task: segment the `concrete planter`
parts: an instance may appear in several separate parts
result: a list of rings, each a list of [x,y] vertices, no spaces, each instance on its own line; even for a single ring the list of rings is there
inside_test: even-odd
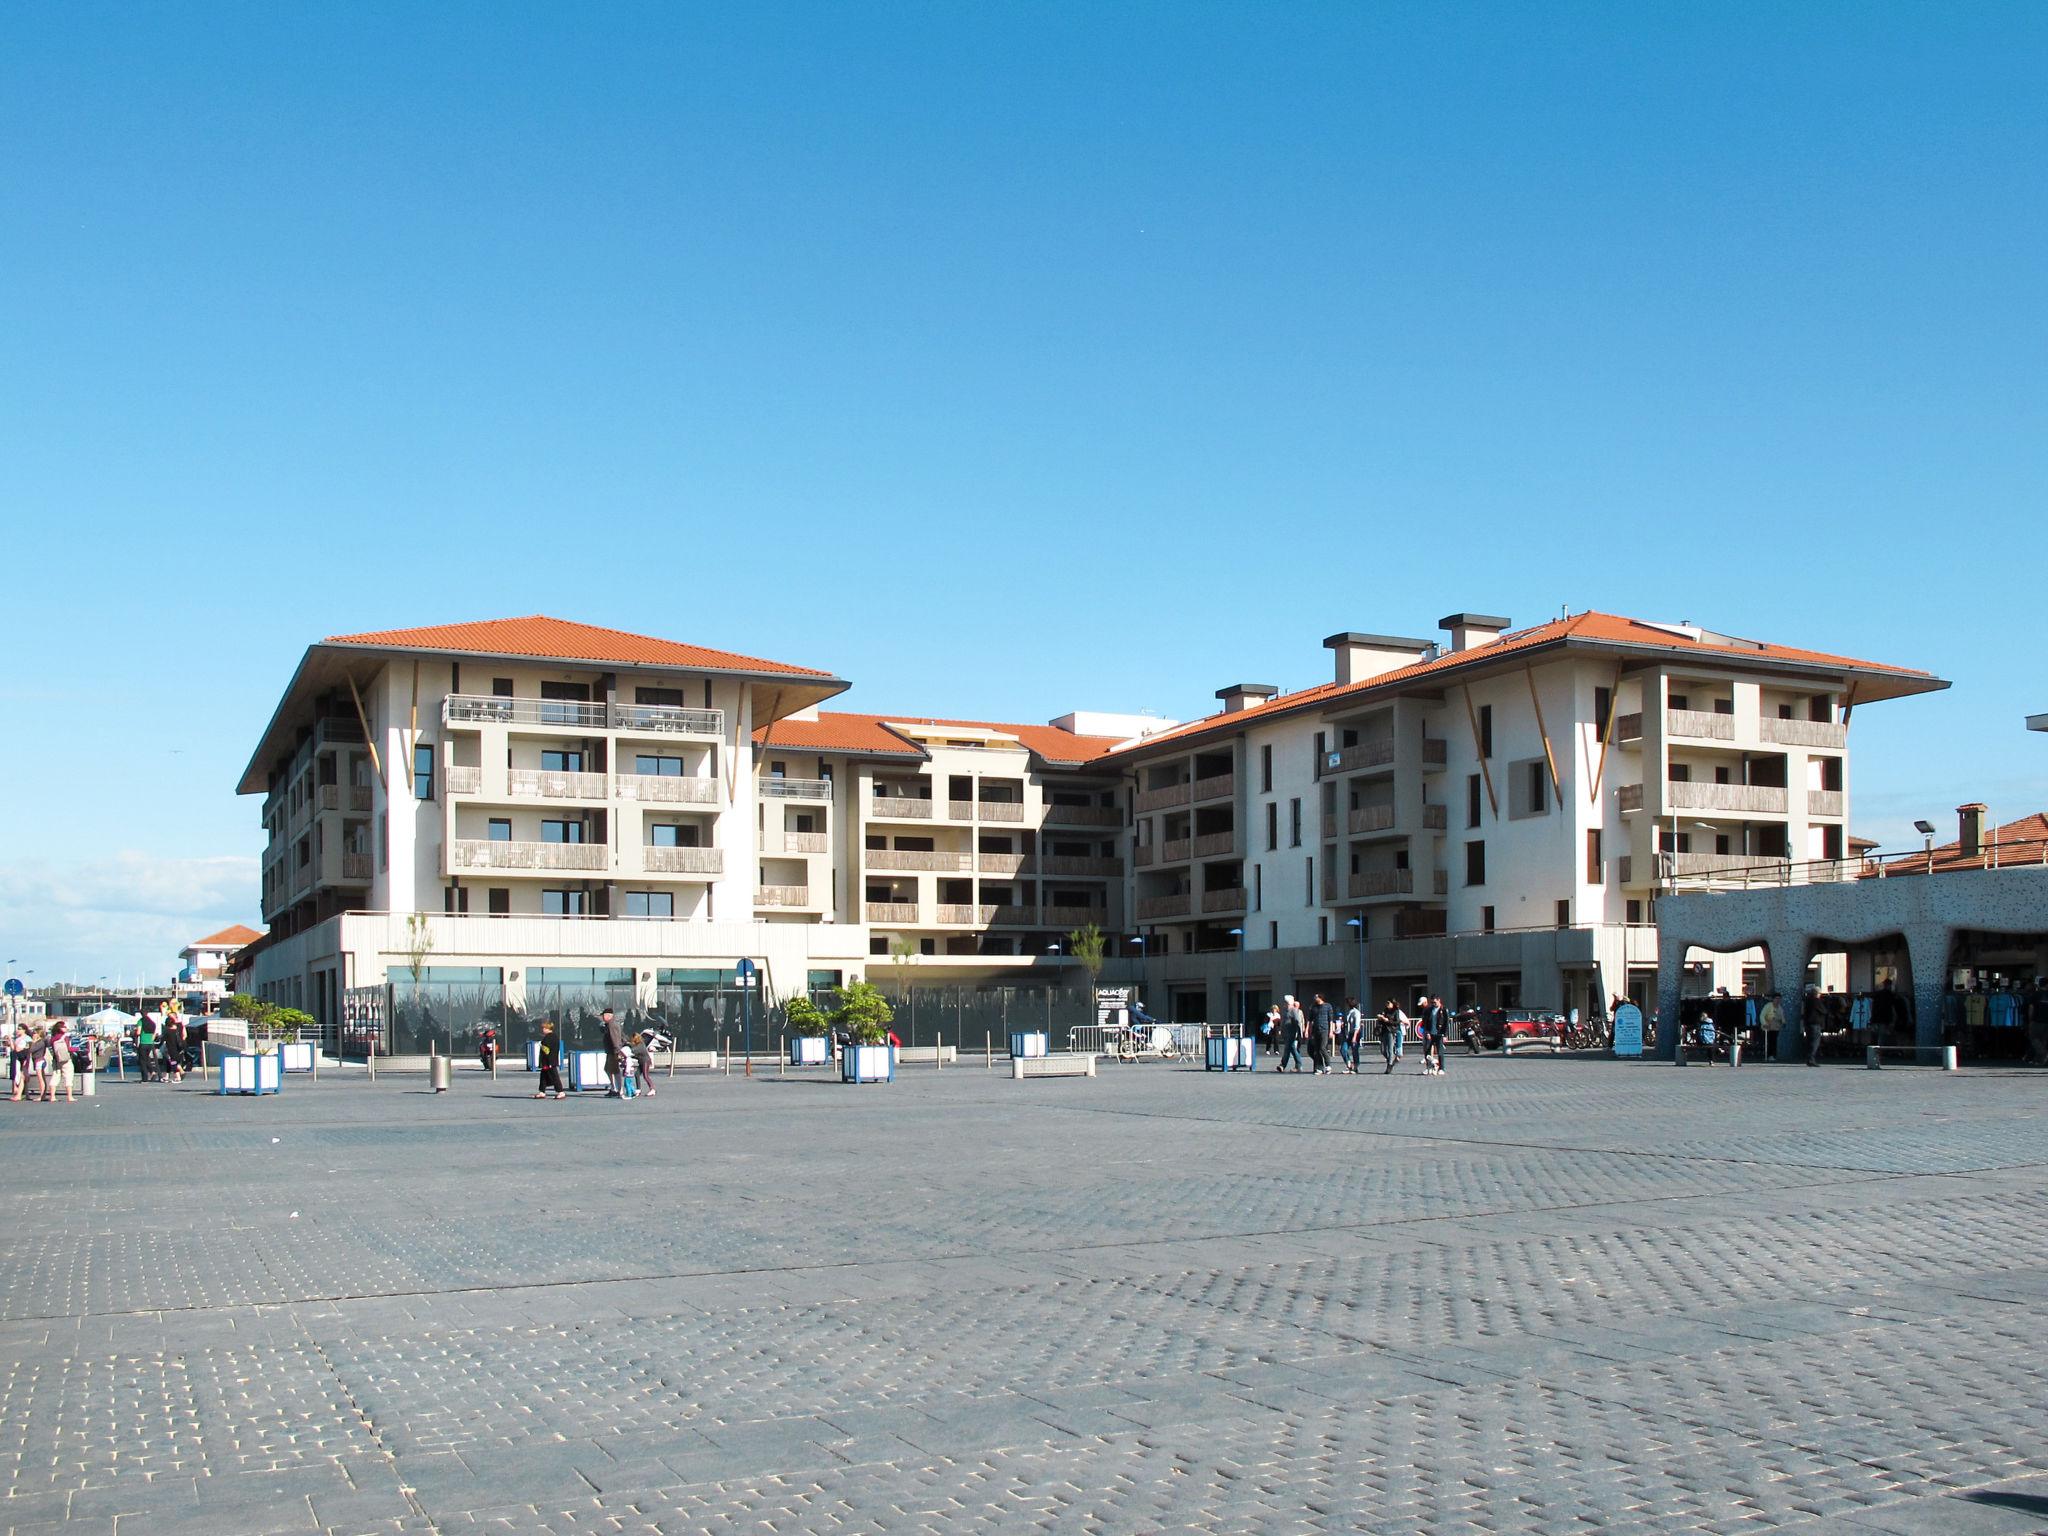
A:
[[[1255,1070],[1256,1054],[1256,1040],[1252,1037],[1209,1036],[1205,1042],[1205,1070],[1214,1071]]]
[[[282,1079],[281,1058],[275,1052],[259,1053],[228,1052],[222,1055],[219,1062],[219,1093],[225,1095],[231,1093],[249,1095],[274,1094],[280,1092]]]
[[[1044,1031],[1012,1031],[1009,1037],[1009,1053],[1013,1059],[1043,1058],[1049,1054],[1049,1037]]]
[[[830,1061],[830,1039],[825,1036],[791,1035],[786,1040],[788,1064],[794,1066],[824,1065]]]
[[[850,1045],[841,1053],[842,1081],[852,1083],[884,1082],[892,1081],[895,1075],[895,1052],[889,1045]]]

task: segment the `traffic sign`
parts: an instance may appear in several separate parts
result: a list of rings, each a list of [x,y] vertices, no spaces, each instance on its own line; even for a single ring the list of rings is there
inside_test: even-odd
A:
[[[5,995],[12,997],[23,996],[25,989],[23,982],[18,978],[8,978],[0,990],[4,990]]]

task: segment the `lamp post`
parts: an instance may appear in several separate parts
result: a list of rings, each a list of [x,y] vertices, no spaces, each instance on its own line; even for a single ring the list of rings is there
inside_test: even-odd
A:
[[[1240,940],[1240,1039],[1249,1031],[1247,964],[1247,940],[1246,931],[1242,926],[1227,931]]]
[[[1357,1003],[1362,1011],[1370,1005],[1367,993],[1365,955],[1365,920],[1362,914],[1347,921],[1347,926],[1357,930],[1359,977],[1359,987],[1357,995]]]
[[[1055,978],[1049,976],[1046,995],[1046,1029],[1049,1044],[1052,1031],[1052,1007]],[[1058,956],[1063,953],[1061,944],[1056,941],[1048,944],[1047,951],[1049,955]]]

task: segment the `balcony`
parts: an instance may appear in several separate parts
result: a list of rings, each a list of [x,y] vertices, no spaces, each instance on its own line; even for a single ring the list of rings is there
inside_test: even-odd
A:
[[[614,730],[645,734],[721,737],[725,734],[724,712],[716,709],[688,709],[671,706],[605,703],[593,701],[511,698],[488,695],[449,694],[442,702],[443,725],[531,726],[582,731]]]
[[[340,797],[340,786],[336,784],[322,784],[316,787],[316,808],[321,811],[333,811],[339,809]]]
[[[918,918],[918,908],[916,902],[882,902],[870,901],[865,904],[866,920],[871,923],[915,923]]]
[[[770,776],[756,779],[756,790],[759,797],[816,801],[830,801],[832,797],[832,781],[822,779],[798,779],[778,778]]]
[[[1733,741],[1735,733],[1735,717],[1731,714],[1692,710],[1671,709],[1666,712],[1667,735],[1677,738]]]
[[[1616,859],[1618,884],[1626,886],[1634,884],[1634,861],[1632,855],[1621,855]]]
[[[1122,860],[1112,857],[1098,857],[1063,855],[1047,855],[1040,859],[1039,866],[1045,875],[1055,877],[1116,877],[1123,873]]]
[[[1807,811],[1809,816],[1840,818],[1845,815],[1845,794],[1841,791],[1819,790],[1809,790],[1807,796]]]
[[[1643,715],[1640,711],[1616,716],[1614,723],[1614,740],[1623,742],[1640,740],[1643,734]]]
[[[868,868],[878,870],[965,872],[972,869],[972,855],[964,852],[871,849],[864,852],[864,859]]]
[[[1226,773],[1196,780],[1192,787],[1192,798],[1197,801],[1232,796],[1235,791],[1235,773]]]
[[[1347,829],[1350,835],[1355,836],[1390,830],[1394,825],[1394,808],[1391,804],[1362,806],[1349,811],[1347,819]]]
[[[720,800],[720,781],[715,778],[694,776],[625,774],[615,775],[617,797],[621,800],[647,804],[696,804],[717,805]]]
[[[606,799],[608,787],[607,776],[601,773],[554,771],[515,768],[508,770],[507,781],[509,795],[522,798],[575,799]]]
[[[933,800],[903,796],[885,796],[877,795],[870,798],[869,819],[902,820],[929,820],[933,818]]]
[[[480,767],[470,766],[450,766],[445,771],[445,787],[448,794],[463,795],[480,794],[482,787],[482,771]]]
[[[941,925],[982,925],[993,921],[996,907],[951,903],[940,903],[935,909],[935,921]]]
[[[793,854],[821,854],[829,852],[829,835],[824,833],[786,831],[783,835],[784,851]]]
[[[1413,890],[1413,869],[1393,869],[1359,871],[1348,876],[1346,891],[1350,899],[1361,899],[1410,894]]]
[[[1787,790],[1782,787],[1683,781],[1673,781],[1666,784],[1666,808],[1670,809],[1749,814],[1784,814],[1787,809]]]
[[[1142,844],[1136,846],[1133,851],[1133,857],[1134,865],[1139,868],[1145,868],[1153,866],[1157,859],[1157,846],[1150,844]]]
[[[676,847],[647,845],[643,847],[643,869],[649,874],[718,875],[723,872],[723,849],[703,847]]]
[[[1025,818],[1025,807],[1022,801],[1003,801],[984,800],[977,802],[979,820],[1006,823],[1022,823]]]
[[[1619,811],[1624,813],[1641,812],[1644,804],[1644,786],[1640,783],[1619,785],[1617,792],[1617,805]]]
[[[1134,801],[1136,812],[1143,813],[1184,805],[1189,802],[1191,787],[1189,783],[1183,782],[1140,792]]]
[[[1012,876],[1019,874],[1029,862],[1028,856],[1019,853],[982,852],[977,855],[976,864],[980,873],[989,875]]]
[[[1431,738],[1425,737],[1422,742],[1422,759],[1425,769],[1442,768],[1447,765],[1447,741],[1440,737]]]
[[[1159,862],[1168,864],[1185,862],[1191,857],[1193,840],[1189,836],[1164,840],[1159,846]]]
[[[1066,805],[1054,803],[1045,807],[1045,821],[1048,825],[1067,826],[1117,827],[1122,825],[1123,813],[1116,806],[1086,805]]]
[[[756,888],[754,904],[758,907],[791,908],[805,908],[811,905],[809,887],[804,885],[763,885]]]
[[[1442,831],[1447,830],[1447,807],[1442,803],[1430,803],[1422,806],[1422,824],[1425,830]]]
[[[1395,742],[1389,737],[1364,742],[1327,754],[1322,769],[1323,775],[1354,772],[1393,764],[1395,756]]]
[[[1757,869],[1784,869],[1788,860],[1777,856],[1691,852],[1680,852],[1675,857],[1669,853],[1659,854],[1661,864],[1679,876],[1710,877],[1723,876],[1738,877]]]
[[[1835,722],[1765,717],[1759,720],[1759,736],[1763,741],[1781,745],[1841,749],[1846,749],[1847,725]]]
[[[1136,905],[1136,915],[1141,920],[1146,920],[1187,915],[1192,910],[1192,892],[1179,892],[1170,894],[1138,898]]]
[[[1099,927],[1106,924],[1108,915],[1106,907],[1049,905],[1044,909],[1043,920],[1047,927],[1078,928],[1092,923]]]
[[[1206,914],[1244,911],[1247,903],[1247,892],[1241,886],[1204,891],[1202,895],[1201,909]]]
[[[1032,926],[1038,922],[1038,908],[1026,905],[1003,904],[981,909],[988,914],[984,920],[1000,926]]]
[[[341,856],[341,874],[344,882],[354,884],[368,884],[372,878],[371,855],[366,852],[344,852]]]
[[[1199,835],[1192,839],[1192,855],[1198,859],[1231,855],[1236,852],[1236,836],[1234,830]]]
[[[599,872],[609,869],[609,848],[603,844],[560,843],[457,839],[449,845],[451,869]]]
[[[348,797],[349,809],[355,812],[367,812],[372,809],[373,791],[369,785],[350,785]]]

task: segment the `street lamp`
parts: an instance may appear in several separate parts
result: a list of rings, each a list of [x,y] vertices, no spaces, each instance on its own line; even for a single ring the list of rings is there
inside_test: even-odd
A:
[[[1347,920],[1346,925],[1357,930],[1359,969],[1359,987],[1357,995],[1358,1006],[1364,1011],[1368,1004],[1365,952],[1366,922],[1362,914]]]
[[[1249,1015],[1247,971],[1247,943],[1246,930],[1240,926],[1229,930],[1229,934],[1238,938],[1240,942],[1240,1015],[1241,1037],[1249,1031]]]
[[[1048,1042],[1050,1041],[1052,1029],[1052,1010],[1054,979],[1049,976],[1046,994],[1046,1026]],[[1062,955],[1062,946],[1057,940],[1047,946],[1048,955],[1057,956]]]

